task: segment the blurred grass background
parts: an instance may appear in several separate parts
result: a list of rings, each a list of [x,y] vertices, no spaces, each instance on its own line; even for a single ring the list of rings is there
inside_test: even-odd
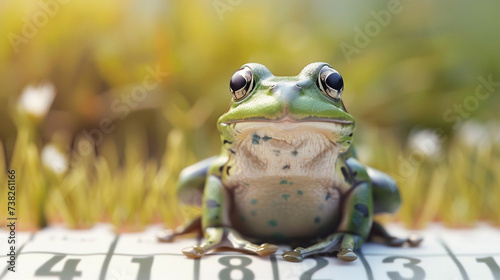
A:
[[[18,218],[23,229],[34,228],[61,221],[72,227],[87,227],[99,221],[111,222],[121,230],[139,230],[149,223],[161,221],[172,227],[197,210],[178,206],[173,192],[179,171],[186,166],[218,152],[220,144],[214,122],[226,110],[230,97],[228,85],[232,73],[247,61],[265,64],[276,75],[296,75],[307,63],[326,61],[342,74],[345,82],[344,103],[358,123],[355,139],[359,156],[365,163],[385,171],[397,179],[404,202],[396,219],[411,227],[420,228],[433,221],[440,221],[452,226],[473,226],[479,219],[500,225],[500,122],[498,113],[500,70],[500,25],[497,18],[500,3],[494,0],[470,1],[384,1],[252,1],[202,0],[184,1],[136,0],[108,1],[29,0],[0,2],[0,112],[0,179],[6,183],[6,168],[16,169]],[[138,87],[146,88],[145,80],[152,84],[140,98],[134,97]],[[2,184],[0,195],[3,206],[7,200],[6,184]],[[154,81],[150,73],[155,71],[167,74]],[[488,89],[480,79],[497,82]],[[0,223],[5,223],[7,211],[0,211]],[[476,90],[480,86],[483,94],[484,99],[477,99]],[[390,12],[391,5],[398,5],[397,13]],[[355,49],[351,54],[346,52],[346,44]],[[30,86],[47,85],[43,88],[26,88]],[[380,21],[382,13],[391,17]]]

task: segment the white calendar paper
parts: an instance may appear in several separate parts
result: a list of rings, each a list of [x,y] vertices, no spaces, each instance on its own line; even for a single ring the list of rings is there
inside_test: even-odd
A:
[[[70,230],[57,226],[51,227],[35,232],[17,232],[17,249],[16,272],[7,271],[7,230],[0,231],[0,247],[2,251],[0,269],[0,279],[109,279],[114,280],[143,279],[203,280],[210,279],[268,279],[272,280],[305,279],[321,280],[332,279],[461,279],[500,279],[500,229],[481,224],[472,229],[445,229],[438,224],[418,233],[425,238],[419,248],[393,248],[377,244],[366,243],[359,252],[359,259],[351,263],[345,263],[333,256],[320,256],[306,260],[301,263],[290,263],[281,259],[281,253],[289,248],[283,245],[274,256],[262,257],[242,254],[234,252],[220,252],[208,255],[199,260],[188,259],[181,253],[181,249],[196,243],[196,239],[180,239],[172,243],[157,243],[155,235],[162,230],[160,225],[151,226],[143,232],[115,234],[109,225],[100,224],[89,230]],[[390,225],[389,230],[398,236],[406,236],[410,232],[397,225]]]

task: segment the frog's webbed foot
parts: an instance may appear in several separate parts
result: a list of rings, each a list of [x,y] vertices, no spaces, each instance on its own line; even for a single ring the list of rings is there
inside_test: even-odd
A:
[[[209,227],[205,229],[205,241],[200,244],[185,248],[182,250],[183,254],[190,258],[200,258],[212,250],[225,247],[241,250],[246,253],[255,254],[262,256],[267,256],[277,252],[278,246],[266,243],[259,245],[250,242],[241,237],[235,230],[227,227]]]
[[[407,244],[411,247],[417,247],[422,242],[423,238],[416,234],[411,234],[406,238],[401,238],[395,237],[388,233],[386,229],[379,223],[374,221],[371,230],[369,238],[370,241],[381,243],[393,247],[401,247]]]
[[[305,258],[312,255],[329,253],[336,252],[339,259],[343,261],[350,262],[356,260],[357,256],[354,250],[358,248],[363,242],[363,238],[359,235],[341,232],[330,235],[323,241],[311,246],[306,248],[298,247],[291,251],[286,252],[281,255],[286,260],[292,262],[301,262]]]
[[[191,221],[178,227],[174,230],[168,229],[166,229],[162,231],[157,234],[157,240],[160,242],[171,242],[178,236],[190,233],[199,232],[197,233],[201,234],[201,217],[198,217]]]

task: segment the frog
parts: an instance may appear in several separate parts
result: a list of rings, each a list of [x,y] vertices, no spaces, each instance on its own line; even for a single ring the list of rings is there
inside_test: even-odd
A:
[[[357,260],[360,246],[367,241],[374,241],[393,246],[418,246],[422,239],[414,234],[404,238],[393,237],[380,222],[373,220],[376,214],[395,213],[402,203],[395,181],[386,173],[364,165],[359,161],[352,143],[355,127],[355,119],[348,112],[342,101],[344,82],[341,74],[327,63],[318,62],[307,65],[297,76],[282,77],[273,75],[263,64],[249,63],[244,65],[231,76],[229,88],[232,97],[228,110],[216,121],[222,144],[220,155],[209,158],[186,168],[180,173],[177,194],[179,200],[183,203],[202,207],[201,215],[174,230],[165,230],[158,235],[159,241],[172,242],[176,237],[192,232],[197,232],[204,235],[204,242],[183,249],[182,253],[189,258],[200,258],[211,252],[227,249],[266,257],[277,252],[280,244],[289,244],[293,250],[283,250],[282,259],[292,262],[300,262],[308,257],[320,254],[336,254],[341,261],[349,262]]]

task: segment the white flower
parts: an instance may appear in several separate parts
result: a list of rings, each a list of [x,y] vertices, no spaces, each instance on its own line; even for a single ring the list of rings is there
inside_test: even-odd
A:
[[[413,129],[410,133],[407,141],[409,149],[414,152],[417,151],[421,152],[424,155],[428,157],[433,157],[438,158],[441,152],[443,140],[437,132],[429,129],[417,130]]]
[[[47,113],[55,97],[55,90],[54,86],[50,83],[45,83],[37,86],[37,87],[30,85],[24,88],[18,101],[18,108],[21,112],[25,112],[38,118],[44,117]]]
[[[491,140],[488,131],[487,127],[480,123],[475,121],[470,120],[465,122],[459,127],[456,135],[462,143],[469,147],[476,147],[487,146],[491,145]]]
[[[500,122],[494,120],[490,120],[487,125],[487,129],[489,132],[493,141],[493,143],[500,144]]]
[[[43,165],[50,169],[57,174],[61,174],[65,172],[68,168],[68,160],[66,156],[53,144],[46,144],[42,150],[41,154],[41,158]]]

